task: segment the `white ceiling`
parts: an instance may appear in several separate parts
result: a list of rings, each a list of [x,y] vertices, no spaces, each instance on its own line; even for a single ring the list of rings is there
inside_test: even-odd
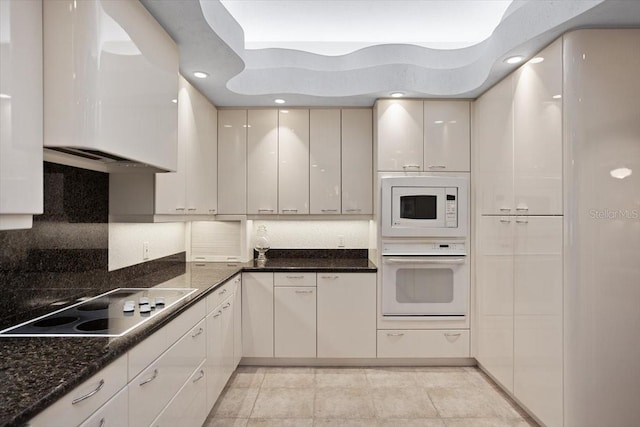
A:
[[[575,28],[596,27],[640,26],[640,0],[515,0],[505,8],[494,30],[489,29],[498,18],[485,18],[477,7],[485,1],[437,0],[388,1],[378,0],[252,1],[186,0],[140,0],[176,41],[180,50],[181,73],[217,106],[273,106],[276,98],[286,99],[286,106],[371,106],[377,98],[388,97],[391,92],[401,91],[410,97],[475,98],[518,66],[503,63],[504,58],[517,54],[529,58],[563,33]],[[350,52],[335,56],[337,52],[324,50],[324,55],[299,50],[308,41],[313,45],[307,49],[345,49]],[[199,70],[209,73],[208,79],[195,79],[192,73]],[[476,20],[488,26],[471,31],[469,23]],[[244,3],[244,12],[233,11],[237,19],[224,7],[236,8]],[[458,23],[444,22],[453,16],[458,18]],[[266,42],[289,43],[282,45],[265,45]],[[361,49],[357,43],[375,44]],[[443,34],[454,27],[455,31],[443,38]]]

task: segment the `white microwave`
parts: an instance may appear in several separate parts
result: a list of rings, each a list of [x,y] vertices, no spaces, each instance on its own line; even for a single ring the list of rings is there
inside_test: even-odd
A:
[[[468,177],[439,176],[381,177],[381,237],[467,237],[468,209]]]

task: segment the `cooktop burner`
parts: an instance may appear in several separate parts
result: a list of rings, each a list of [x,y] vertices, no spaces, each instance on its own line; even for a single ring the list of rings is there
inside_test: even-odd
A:
[[[156,315],[168,311],[175,305],[186,298],[197,290],[185,288],[119,288],[27,322],[0,331],[0,336],[20,336],[24,337],[43,336],[79,336],[112,337],[122,336]]]

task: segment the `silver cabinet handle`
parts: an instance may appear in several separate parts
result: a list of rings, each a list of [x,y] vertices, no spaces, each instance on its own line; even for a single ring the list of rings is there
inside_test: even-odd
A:
[[[383,257],[383,264],[440,264],[449,265],[464,264],[467,260],[464,258],[458,258],[432,257],[428,257],[424,257],[416,258],[415,257],[397,258]]]
[[[285,213],[289,212],[296,213],[298,212],[298,209],[282,209],[282,212]]]
[[[524,206],[520,207],[516,207],[516,211],[528,211],[528,207],[527,206]]]
[[[321,209],[321,212],[325,213],[330,212],[338,212],[338,210],[336,209]]]
[[[461,333],[445,333],[444,335],[447,337],[457,337],[461,336]]]
[[[511,223],[511,220],[506,218],[501,218],[500,221],[502,223]]]
[[[296,290],[295,292],[299,294],[309,294],[313,293],[313,290]]]
[[[87,394],[75,399],[72,401],[72,405],[74,405],[83,401],[91,397],[97,393],[103,388],[105,383],[104,379],[100,379],[98,386],[92,391],[88,393]]]
[[[143,386],[151,382],[157,378],[159,371],[158,373],[158,369],[154,369],[153,375],[149,378],[143,381],[139,384],[139,386]]]
[[[198,260],[205,260],[206,258],[202,256],[196,256],[195,259]]]
[[[528,220],[526,219],[521,219],[517,218],[515,223],[524,224],[528,223]]]
[[[176,207],[176,209],[174,210],[179,211],[183,211],[186,209],[183,207]]]
[[[334,280],[339,278],[339,276],[321,276],[322,279],[327,279]]]
[[[345,212],[360,212],[363,210],[361,209],[346,209]]]
[[[231,303],[227,303],[221,308],[225,309],[229,308],[231,305]]]
[[[215,213],[216,211],[216,209],[209,209],[209,213]]]
[[[429,165],[428,168],[431,169],[446,169],[446,166],[442,165]]]
[[[213,314],[213,318],[215,318],[219,317],[222,313],[222,311],[218,311],[218,313],[214,315]]]
[[[187,208],[188,211],[195,211],[198,209],[196,208]]]
[[[207,265],[203,263],[195,263],[197,264],[193,264],[197,267],[204,267]]]
[[[387,333],[387,336],[392,337],[404,336],[404,333]]]
[[[259,213],[264,212],[274,212],[274,209],[258,209],[258,211]]]
[[[404,170],[409,169],[420,169],[420,165],[414,165],[408,164],[410,165],[403,165],[402,167]]]
[[[303,275],[295,276],[287,275],[286,278],[291,279],[303,279],[304,277]]]
[[[502,207],[504,208],[499,208],[500,212],[510,212],[511,210],[510,208]]]
[[[200,335],[204,332],[204,330],[201,326],[198,331],[192,335],[192,338],[195,338]]]
[[[205,375],[205,374],[204,370],[200,370],[200,375],[191,382],[195,383],[201,380]]]
[[[218,291],[218,295],[224,295],[228,290],[229,289],[226,288],[222,289],[219,293]]]

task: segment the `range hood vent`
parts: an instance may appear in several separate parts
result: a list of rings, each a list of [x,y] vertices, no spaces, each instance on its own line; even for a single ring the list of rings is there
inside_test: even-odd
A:
[[[117,173],[144,172],[153,173],[168,172],[168,170],[159,168],[142,162],[136,161],[102,151],[98,150],[87,149],[68,147],[45,147],[44,152],[44,160],[56,163],[104,172],[111,173]]]

